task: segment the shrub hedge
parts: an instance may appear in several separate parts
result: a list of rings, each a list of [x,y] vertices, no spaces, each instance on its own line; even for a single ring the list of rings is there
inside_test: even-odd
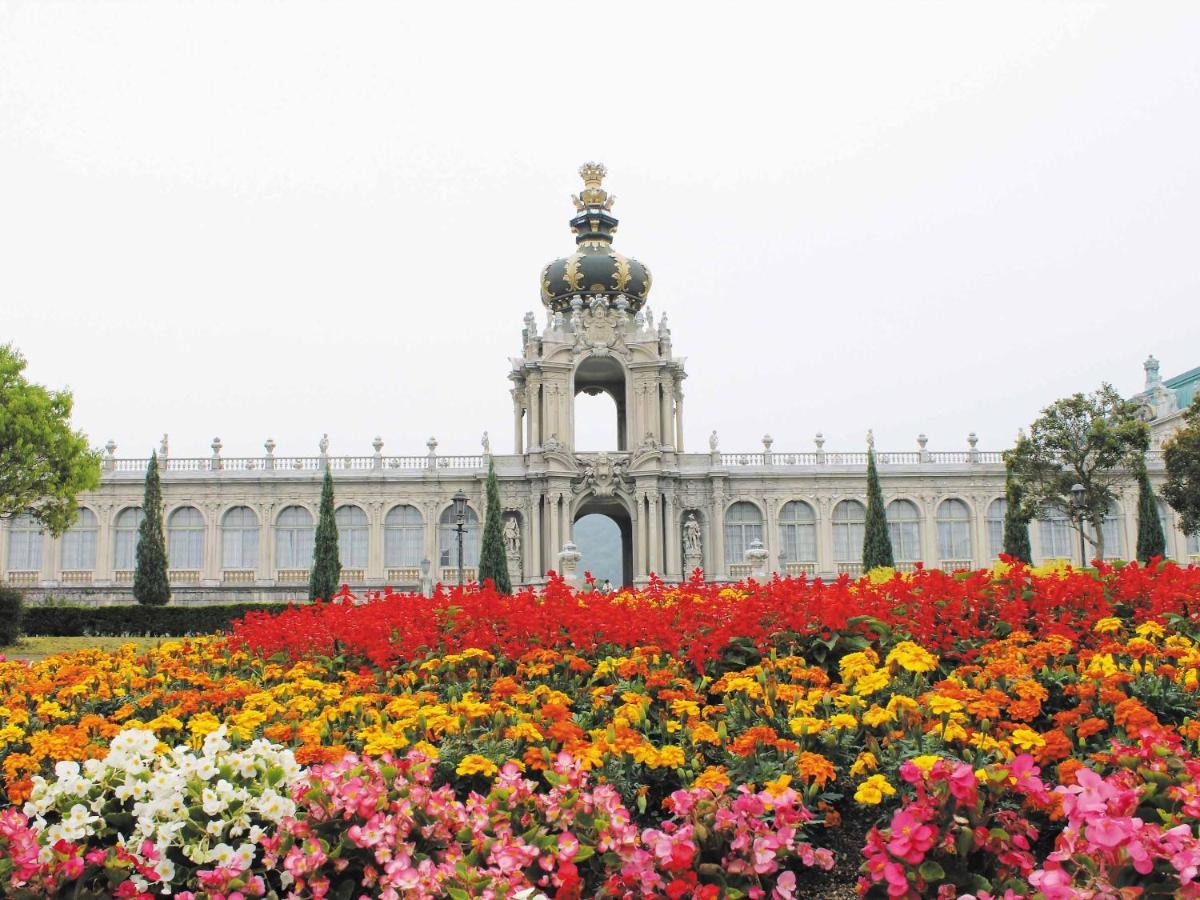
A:
[[[25,608],[23,633],[32,636],[75,636],[88,635],[111,636],[157,636],[209,634],[228,629],[231,622],[251,611],[282,612],[292,603],[242,603],[225,605],[169,606],[145,606],[136,604],[113,606],[29,606]]]
[[[8,588],[0,588],[0,646],[14,644],[22,633],[22,626],[24,615],[24,609],[23,596],[19,590]]]

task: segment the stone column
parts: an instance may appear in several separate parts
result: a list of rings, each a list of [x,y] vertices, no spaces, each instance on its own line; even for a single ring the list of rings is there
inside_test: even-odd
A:
[[[1036,565],[1041,563],[1043,559],[1043,554],[1041,544],[1041,530],[1039,520],[1033,519],[1028,523],[1030,544],[1030,554],[1032,558],[1032,564]]]
[[[832,518],[833,499],[829,496],[820,496],[816,498],[817,504],[817,521],[816,525],[817,541],[817,567],[819,573],[836,573],[836,562],[834,558],[833,543]]]
[[[986,516],[988,506],[992,499],[985,495],[975,495],[970,498],[973,508],[972,530],[973,536],[973,564],[976,568],[989,566],[991,562],[988,530]]]
[[[936,508],[939,501],[937,497],[927,496],[922,496],[919,501],[922,514],[921,529],[921,539],[922,557],[927,568],[941,565],[936,530]]]
[[[220,525],[221,505],[219,501],[209,501],[204,504],[205,517],[206,521],[204,563],[201,579],[208,582],[210,586],[215,586],[220,583],[221,575],[221,563],[222,543]]]
[[[662,376],[659,380],[659,384],[656,399],[659,405],[659,433],[658,438],[660,443],[675,446],[671,436],[671,409],[672,387],[670,376]]]
[[[41,581],[59,582],[61,575],[61,537],[56,539],[46,534],[43,539],[43,551],[41,577]]]
[[[376,581],[381,582],[385,579],[385,539],[383,522],[384,516],[384,501],[371,501],[368,506],[369,513],[368,556],[366,578],[369,584]]]
[[[659,503],[657,489],[653,492],[648,494],[648,522],[647,537],[649,548],[649,570],[647,574],[653,572],[661,576],[662,569]]]
[[[557,492],[552,492],[546,496],[549,505],[548,522],[548,541],[552,553],[556,554],[562,546],[559,527],[559,504]],[[552,560],[553,565],[557,567],[557,557]]]
[[[258,558],[257,575],[260,580],[271,580],[275,579],[273,530],[272,526],[274,503],[270,502],[258,504],[257,511],[260,522],[259,549]]]
[[[679,453],[684,452],[683,421],[683,397],[682,390],[677,386],[674,393],[675,403],[675,447]]]
[[[526,564],[531,576],[539,579],[544,577],[546,566],[544,562],[544,531],[543,518],[544,512],[543,495],[535,490],[531,497],[531,505],[530,524],[531,534],[530,545],[528,553],[529,559]]]
[[[98,521],[97,528],[96,563],[94,578],[97,582],[109,581],[113,578],[112,571],[113,552],[112,547],[112,526],[113,504],[100,504],[96,509]],[[0,554],[6,553],[7,548],[7,540],[1,538],[3,545]],[[0,564],[0,573],[5,572],[5,566]]]
[[[437,498],[424,502],[424,521],[425,525],[424,546],[424,558],[430,559],[430,576],[434,585],[441,581],[440,548],[438,542],[439,531],[440,502]]]
[[[767,571],[772,572],[780,571],[781,567],[779,558],[780,552],[778,533],[778,498],[770,497],[765,499],[766,514],[764,526],[764,548],[767,552],[766,563]]]
[[[646,570],[645,558],[646,552],[645,541],[643,537],[644,519],[644,509],[643,494],[635,493],[633,500],[631,512],[631,524],[633,567],[632,577],[636,579],[644,577]]]
[[[528,413],[527,418],[528,434],[527,447],[533,448],[542,446],[541,422],[541,408],[542,404],[541,383],[540,377],[531,376],[528,382],[527,393]]]
[[[0,582],[7,578],[8,564],[8,519],[0,519]],[[99,535],[97,539],[99,543]],[[99,559],[97,563],[99,566]]]
[[[678,511],[673,490],[668,489],[664,498],[665,532],[664,538],[665,548],[665,564],[666,576],[673,580],[682,578],[680,558],[681,552],[681,537]]]
[[[713,552],[711,563],[715,580],[724,580],[727,576],[727,568],[724,555],[724,507],[725,503],[723,489],[718,481],[714,486],[714,494],[711,507],[711,532]]]

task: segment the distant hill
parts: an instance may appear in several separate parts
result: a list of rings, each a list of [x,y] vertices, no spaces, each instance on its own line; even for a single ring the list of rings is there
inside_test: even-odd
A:
[[[620,529],[614,521],[603,515],[592,514],[581,517],[574,525],[573,539],[582,555],[578,572],[590,571],[598,582],[608,579],[615,588],[622,585],[622,551]]]

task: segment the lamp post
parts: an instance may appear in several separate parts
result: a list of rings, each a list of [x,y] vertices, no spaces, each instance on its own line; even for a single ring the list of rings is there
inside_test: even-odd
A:
[[[459,587],[463,587],[464,579],[464,573],[463,554],[467,504],[468,496],[460,489],[453,497],[454,511],[456,525],[455,530],[457,534],[457,582]]]
[[[1080,483],[1075,483],[1071,488],[1071,505],[1078,523],[1080,544],[1080,569],[1087,567],[1084,529],[1085,495],[1085,487]]]

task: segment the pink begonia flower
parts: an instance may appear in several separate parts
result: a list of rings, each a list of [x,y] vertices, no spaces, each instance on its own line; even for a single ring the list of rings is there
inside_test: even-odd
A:
[[[789,870],[786,870],[779,875],[772,893],[772,900],[791,900],[795,897],[796,879],[795,873]]]
[[[1088,821],[1086,828],[1085,837],[1092,843],[1106,850],[1112,850],[1131,840],[1133,836],[1133,820],[1126,818],[1115,818],[1101,815]],[[1141,820],[1136,820],[1139,825]]]
[[[978,782],[972,766],[963,763],[955,766],[948,779],[949,786],[951,793],[960,804],[974,804],[978,794]]]

